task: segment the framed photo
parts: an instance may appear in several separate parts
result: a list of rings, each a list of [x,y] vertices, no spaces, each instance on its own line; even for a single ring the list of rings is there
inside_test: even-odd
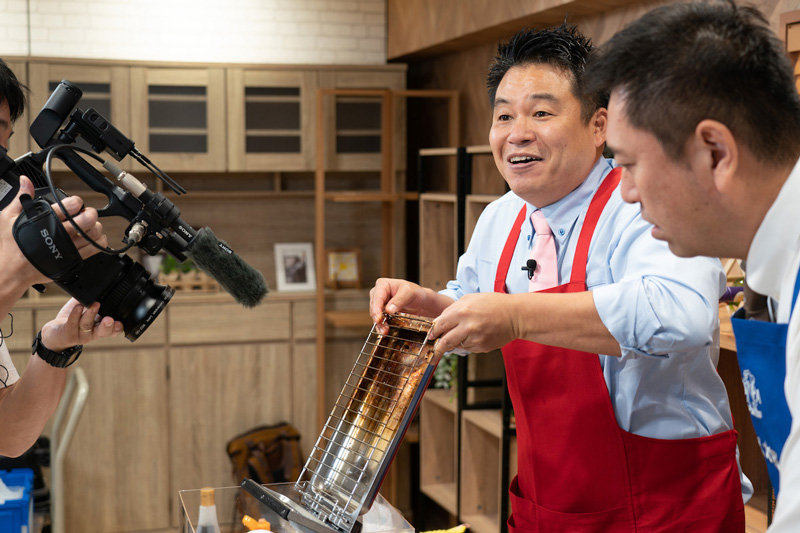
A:
[[[361,276],[361,256],[360,249],[356,248],[349,248],[345,249],[326,249],[328,272],[326,285],[332,288],[360,288]]]
[[[312,291],[316,289],[315,261],[312,243],[275,243],[276,276],[278,291]]]

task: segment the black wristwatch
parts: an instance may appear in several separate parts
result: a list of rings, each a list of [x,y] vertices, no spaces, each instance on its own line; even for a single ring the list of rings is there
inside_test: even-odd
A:
[[[69,366],[75,362],[82,353],[83,345],[76,345],[62,352],[55,352],[47,348],[42,342],[41,331],[39,331],[32,345],[32,354],[37,354],[43,360],[50,365],[57,368],[64,368]]]

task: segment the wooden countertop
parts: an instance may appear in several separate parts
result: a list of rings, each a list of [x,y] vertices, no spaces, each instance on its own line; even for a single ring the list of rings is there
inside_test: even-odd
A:
[[[223,291],[212,292],[194,291],[177,291],[170,301],[170,305],[176,304],[180,306],[204,303],[225,303],[235,301],[228,293]],[[59,291],[53,294],[39,295],[20,299],[15,305],[15,309],[31,309],[59,307],[64,303],[69,296]],[[286,301],[313,300],[317,297],[314,291],[305,292],[284,292],[270,291],[261,303],[266,303],[274,301]]]
[[[723,349],[736,352],[736,346],[733,332],[730,317],[733,312],[727,304],[721,304],[719,307],[720,333],[720,347]]]

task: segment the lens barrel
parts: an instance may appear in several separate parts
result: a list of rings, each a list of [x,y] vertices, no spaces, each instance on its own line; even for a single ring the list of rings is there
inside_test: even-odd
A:
[[[57,282],[65,291],[85,305],[98,301],[101,305],[99,312],[100,316],[110,316],[122,323],[126,338],[133,342],[141,336],[165,307],[175,292],[172,287],[155,283],[146,269],[126,255],[114,255],[98,254],[85,261],[75,280],[69,283]]]

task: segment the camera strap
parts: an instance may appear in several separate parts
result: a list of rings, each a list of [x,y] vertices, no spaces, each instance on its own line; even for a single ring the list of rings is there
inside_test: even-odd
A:
[[[61,220],[57,217],[51,206],[45,199],[39,198],[34,200],[28,195],[21,195],[20,199],[23,210],[13,225],[13,235],[21,251],[32,265],[43,274],[54,281],[65,282],[70,282],[74,280],[82,265],[82,257],[73,243]]]

